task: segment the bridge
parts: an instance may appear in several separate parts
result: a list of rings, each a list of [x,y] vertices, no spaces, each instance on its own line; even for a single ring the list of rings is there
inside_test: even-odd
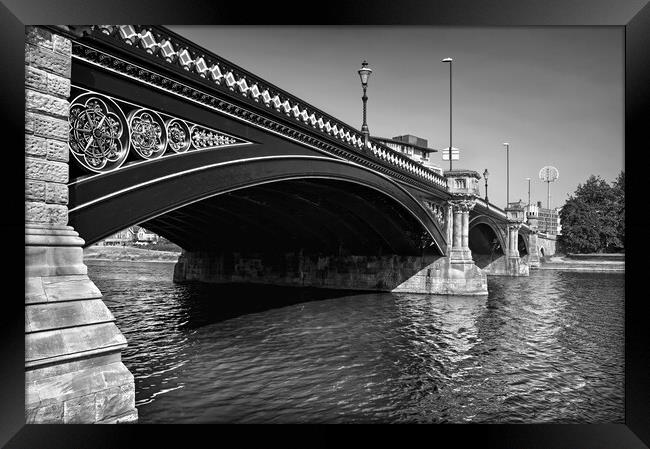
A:
[[[371,138],[366,144],[359,130],[161,26],[28,27],[26,29],[26,241],[26,422],[130,422],[136,420],[133,377],[120,360],[126,341],[83,264],[83,248],[137,223],[184,248],[173,273],[175,282],[244,282],[279,285],[456,295],[487,295],[487,275],[525,276],[539,264],[540,249],[553,251],[537,231],[536,217],[516,208],[502,209],[479,198],[478,173],[468,169],[447,171],[442,176]]]

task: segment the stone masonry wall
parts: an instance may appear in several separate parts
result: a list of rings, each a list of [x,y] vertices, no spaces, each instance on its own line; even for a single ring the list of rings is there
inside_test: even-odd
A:
[[[43,29],[35,27],[26,27],[25,57],[25,189],[26,223],[67,224],[68,183],[68,98],[70,94],[71,44],[69,40]]]
[[[555,255],[556,251],[556,236],[552,235],[539,234],[537,239],[539,248],[543,248],[544,257],[549,257]],[[540,254],[541,257],[541,251]]]
[[[87,275],[87,268],[83,262],[82,240],[68,223],[68,119],[71,67],[71,41],[39,27],[26,27],[25,56],[25,379],[25,414],[27,423],[105,423],[132,422],[136,420],[134,378],[121,361],[121,351],[126,345],[126,340],[115,324],[115,319],[102,300],[102,294]]]
[[[470,295],[487,294],[487,282],[485,274],[473,264],[453,264],[448,257],[431,256],[427,257],[389,255],[383,256],[324,256],[287,253],[282,260],[260,256],[233,254],[226,255],[207,252],[187,252],[183,251],[175,267],[174,282],[238,283],[257,283],[271,285],[359,290],[391,291],[429,294]]]

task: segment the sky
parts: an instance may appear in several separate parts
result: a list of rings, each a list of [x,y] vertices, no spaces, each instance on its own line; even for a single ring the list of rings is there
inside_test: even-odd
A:
[[[488,196],[491,202],[503,207],[506,202],[506,152],[503,142],[510,143],[510,201],[528,201],[528,176],[531,180],[531,202],[541,201],[546,208],[546,185],[538,176],[541,167],[552,165],[559,169],[559,179],[550,185],[550,207],[561,207],[571,193],[593,173],[611,183],[624,167],[624,36],[622,27],[509,27],[301,26],[168,26],[172,30],[357,129],[362,125],[362,91],[357,71],[365,58],[373,71],[368,84],[368,125],[372,136],[388,137],[411,134],[427,139],[429,147],[440,149],[449,147],[449,65],[440,61],[447,56],[453,58],[453,146],[460,149],[460,161],[454,161],[454,167],[489,171]],[[431,156],[445,170],[449,161],[442,161],[441,152]],[[481,179],[481,195],[484,195],[484,183]]]

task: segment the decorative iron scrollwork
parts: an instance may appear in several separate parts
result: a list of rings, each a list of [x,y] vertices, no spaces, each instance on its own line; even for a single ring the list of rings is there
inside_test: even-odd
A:
[[[198,150],[206,150],[232,144],[247,144],[251,142],[176,117],[128,102],[92,92],[85,92],[76,97],[70,106],[69,122],[70,126],[69,139],[70,149],[75,158],[84,168],[97,173],[107,172],[118,168],[127,160],[131,147],[134,151],[130,159],[140,159],[151,160],[163,156],[168,148],[172,150],[167,154]]]
[[[154,159],[161,156],[165,152],[167,141],[167,131],[162,119],[158,114],[150,110],[144,109],[139,109],[130,114],[129,123],[131,130],[131,145],[140,156],[146,159]]]
[[[211,131],[198,125],[194,125],[191,130],[192,145],[198,149],[202,149],[237,143],[236,139],[220,133]]]
[[[92,94],[82,94],[75,98],[70,106],[69,125],[69,144],[71,152],[76,160],[83,166],[91,171],[99,173],[109,171],[120,167],[124,162],[128,154],[129,135],[126,117],[116,103],[109,99]]]
[[[184,121],[177,119],[173,119],[168,121],[166,126],[168,138],[168,145],[174,152],[179,153],[185,152],[189,149],[191,144],[190,137],[190,129]]]

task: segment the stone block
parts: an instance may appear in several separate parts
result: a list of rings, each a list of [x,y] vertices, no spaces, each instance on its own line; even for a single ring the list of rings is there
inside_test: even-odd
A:
[[[93,282],[89,279],[87,275],[58,275],[60,276],[42,277],[43,288],[48,299],[48,302],[65,301],[101,298],[102,294]],[[75,262],[79,255],[77,254],[71,262]],[[81,258],[83,253],[81,248],[74,248],[81,252]]]
[[[59,96],[63,98],[68,98],[70,95],[70,79],[53,74],[47,74],[47,92],[53,95]]]
[[[40,137],[55,139],[68,142],[69,126],[68,120],[52,117],[37,113],[31,112],[26,112],[25,119],[25,130],[30,133]]]
[[[44,202],[39,202],[25,201],[25,222],[42,223],[48,223],[47,211]]]
[[[26,375],[26,388],[30,395],[37,394],[41,405],[56,403],[61,403],[75,398],[86,397],[91,400],[89,396],[96,392],[115,386],[107,384],[102,373],[108,366],[97,366],[86,369],[74,370],[67,371],[57,375],[46,376],[40,375],[41,371],[50,372],[53,366],[61,365],[73,368],[76,363],[65,362],[55,365],[49,365],[32,369],[28,369],[27,372],[33,373],[30,378],[38,377],[38,380],[28,381]]]
[[[26,333],[49,330],[92,324],[96,324],[114,321],[113,316],[101,299],[95,299],[91,300],[85,300],[43,303],[28,305],[25,309]]]
[[[43,160],[30,157],[25,157],[25,178],[27,179],[44,181],[60,183],[64,184],[68,182],[69,172],[68,164],[60,162]]]
[[[44,48],[51,49],[53,48],[53,44],[52,33],[46,29],[34,26],[26,26],[25,29],[26,35],[25,39],[28,43],[36,45]]]
[[[70,78],[71,70],[71,58],[69,54],[63,54],[42,46],[30,43],[26,43],[25,54],[25,60],[27,65],[42,69],[49,72],[68,78]]]
[[[64,412],[64,403],[53,403],[45,406],[38,406],[30,408],[26,408],[26,424],[32,424],[36,423],[41,424],[60,424],[64,422],[63,418]]]
[[[26,366],[36,366],[45,362],[68,360],[90,353],[99,353],[119,350],[126,346],[126,340],[113,322],[77,327],[29,333],[25,335],[25,356]]]
[[[73,360],[50,365],[42,366],[35,369],[29,369],[25,371],[25,382],[30,385],[37,386],[41,385],[43,381],[52,381],[51,378],[76,372],[87,372],[91,369],[97,369],[113,363],[121,363],[121,356],[119,352],[97,355],[93,357]],[[36,391],[33,387],[29,391]]]
[[[96,414],[95,405],[95,397],[94,393],[89,395],[68,400],[63,403],[64,408],[63,413],[63,421],[65,424],[74,423],[94,423]]]
[[[47,140],[47,146],[46,144],[47,154],[47,159],[49,160],[68,163],[69,159],[69,148],[67,142],[56,140]]]
[[[25,248],[25,272],[27,277],[75,275],[87,275],[87,268],[83,262],[83,251],[81,246],[50,246],[28,245]],[[45,203],[36,203],[44,205],[45,207]]]
[[[67,350],[71,353],[75,353],[103,348],[105,349],[113,347],[126,347],[126,340],[115,324],[111,322],[91,325],[70,329],[61,330]]]
[[[132,385],[134,381],[133,375],[130,373],[124,364],[121,362],[103,366],[102,369],[102,375],[105,381],[107,387],[112,387],[128,385]]]
[[[29,66],[25,66],[25,86],[29,88],[43,92],[46,92],[48,88],[48,75],[45,71]]]
[[[25,93],[26,109],[28,111],[38,112],[67,119],[68,115],[69,104],[68,101],[49,94],[29,89],[26,89]]]
[[[54,52],[71,57],[71,41],[64,37],[53,33],[52,38],[52,47]]]
[[[64,225],[68,223],[68,210],[67,206],[50,204],[46,204],[47,218],[47,223],[54,224],[59,224]]]
[[[26,334],[25,339],[25,359],[26,363],[63,355],[69,353],[66,349],[64,340],[60,330],[51,331]]]
[[[95,421],[99,422],[107,420],[114,417],[121,417],[127,412],[131,412],[135,410],[135,390],[134,386],[131,382],[130,384],[112,388],[97,393],[96,398],[96,412]]]
[[[46,139],[29,134],[25,134],[25,151],[26,155],[36,157],[46,157],[48,153],[48,142]]]
[[[45,199],[46,203],[67,205],[68,201],[68,188],[66,184],[55,183],[47,182],[45,185]]]
[[[41,181],[31,180],[27,179],[25,185],[25,199],[31,201],[45,201],[46,195],[46,187],[45,182]]]
[[[44,290],[42,281],[41,277],[27,277],[25,280],[25,303],[28,304],[32,303],[45,302],[47,298]]]

